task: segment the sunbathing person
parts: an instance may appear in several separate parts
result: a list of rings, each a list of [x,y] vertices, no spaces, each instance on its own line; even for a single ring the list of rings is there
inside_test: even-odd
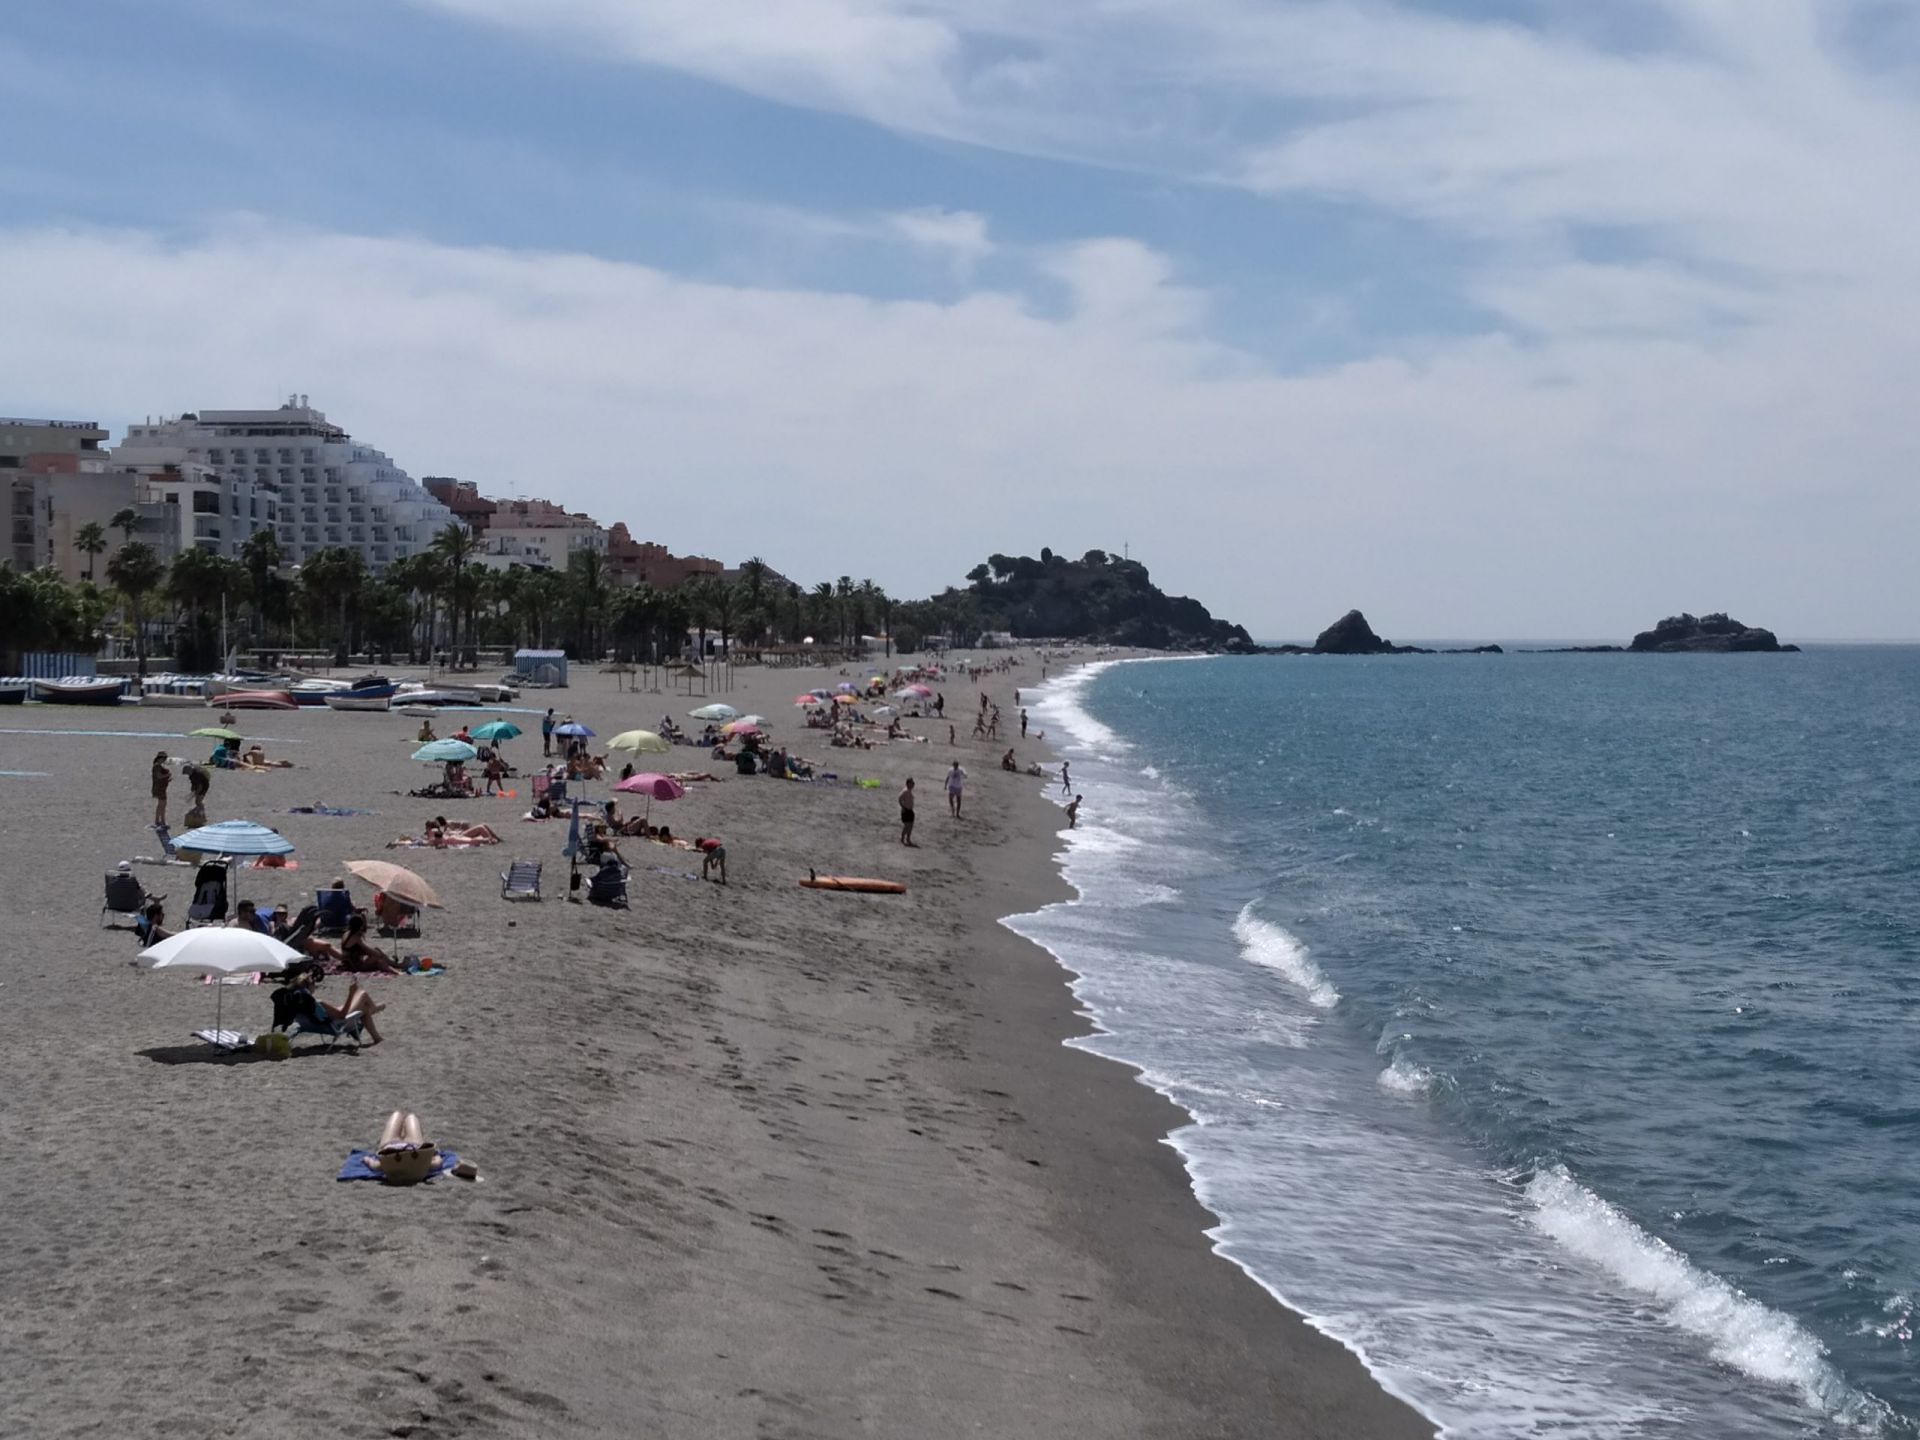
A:
[[[366,939],[367,921],[363,914],[356,913],[350,920],[346,934],[340,944],[338,952],[342,968],[350,972],[401,974],[400,967],[387,955]]]
[[[429,843],[433,843],[434,832],[439,832],[441,845],[450,846],[501,843],[501,837],[489,826],[483,823],[450,823],[445,816],[435,816],[427,828]]]
[[[252,930],[258,933],[270,933],[271,928],[265,917],[259,915],[255,901],[249,900],[242,900],[237,903],[235,914],[226,923],[227,928],[239,928]]]
[[[286,760],[269,760],[262,745],[256,741],[240,759],[238,768],[251,771],[259,771],[276,768],[293,768],[293,762]]]

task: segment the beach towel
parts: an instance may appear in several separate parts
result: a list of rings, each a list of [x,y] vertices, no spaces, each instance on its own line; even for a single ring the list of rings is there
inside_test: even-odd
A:
[[[365,1161],[376,1153],[373,1149],[356,1148],[351,1151],[336,1178],[341,1182],[361,1180],[383,1181],[384,1177],[377,1171],[368,1167]],[[430,1183],[431,1179],[450,1170],[459,1163],[459,1156],[451,1149],[441,1148],[438,1152],[438,1160],[432,1175],[427,1180],[419,1183]]]
[[[342,817],[365,816],[377,814],[371,810],[347,807],[335,807],[323,804],[317,805],[292,807],[286,812],[292,814],[309,814]]]

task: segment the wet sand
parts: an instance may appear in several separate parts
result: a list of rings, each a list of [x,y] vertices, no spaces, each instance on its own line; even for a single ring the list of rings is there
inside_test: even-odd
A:
[[[776,741],[874,789],[741,778],[689,747],[641,766],[724,775],[654,812],[681,834],[725,837],[731,884],[702,883],[698,855],[630,839],[631,911],[567,903],[564,823],[521,822],[527,797],[437,803],[396,794],[430,777],[408,759],[418,722],[395,714],[250,713],[240,723],[298,769],[215,776],[210,814],[272,823],[299,845],[297,873],[241,869],[237,896],[298,907],[349,858],[389,858],[420,871],[448,903],[405,948],[448,963],[446,977],[375,979],[386,1042],[359,1055],[302,1037],[291,1062],[222,1058],[190,1037],[213,1016],[213,987],[132,967],[133,937],[98,927],[101,873],[153,849],[146,771],[156,749],[200,758],[203,741],[75,735],[84,729],[183,733],[216,712],[32,707],[1,713],[0,758],[0,791],[8,928],[0,956],[0,1434],[462,1436],[1189,1436],[1416,1437],[1431,1427],[1379,1389],[1350,1353],[1311,1330],[1208,1248],[1206,1215],[1163,1135],[1185,1118],[1122,1068],[1059,1044],[1084,1029],[1053,960],[996,921],[1066,895],[1049,856],[1063,816],[1038,781],[997,770],[1006,742],[946,744],[946,725],[914,724],[932,743],[837,751],[802,726],[792,696],[837,674],[742,670],[725,702],[769,715]],[[411,1108],[484,1177],[411,1189],[334,1181],[350,1147],[369,1145],[390,1109]],[[700,705],[701,698],[618,692],[613,678],[581,673],[553,699],[605,736]],[[470,852],[382,849],[438,811],[495,825],[507,843]],[[795,884],[809,869],[904,879],[904,897],[818,893]],[[543,903],[502,902],[498,876],[511,856],[546,862]],[[226,1024],[265,1029],[269,986],[225,989]],[[909,773],[921,791],[917,849],[898,845],[894,792]],[[136,865],[179,923],[193,872]],[[965,819],[948,817],[939,778],[956,753],[970,773]],[[1039,679],[1034,665],[985,683],[1012,718],[1011,687]],[[531,733],[506,747],[522,763],[538,757],[537,717],[513,714]],[[349,818],[286,813],[317,802],[378,812]],[[943,687],[956,712],[976,693],[961,681]]]

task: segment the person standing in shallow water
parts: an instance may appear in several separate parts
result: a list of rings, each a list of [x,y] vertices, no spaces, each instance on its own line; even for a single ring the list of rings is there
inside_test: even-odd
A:
[[[1072,790],[1069,773],[1070,769],[1070,762],[1062,762],[1061,788],[1063,793],[1071,794]]]
[[[1020,719],[1020,734],[1022,739],[1027,738],[1029,721],[1028,712],[1022,708]]]
[[[901,823],[901,844],[911,847],[915,844],[912,838],[915,816],[915,803],[914,782],[912,778],[908,778],[898,795]]]
[[[167,755],[165,750],[157,753],[152,766],[151,792],[155,802],[155,824],[162,827],[167,824],[167,801],[168,791],[173,775],[167,764]]]

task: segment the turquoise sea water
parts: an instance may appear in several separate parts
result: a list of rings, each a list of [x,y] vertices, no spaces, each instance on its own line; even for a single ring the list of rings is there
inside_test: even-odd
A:
[[[1831,646],[1795,656],[1484,656],[1206,659],[1099,666],[1048,685],[1032,713],[1070,755],[1084,817],[1065,845],[1078,900],[1008,922],[1061,957],[1102,1031],[1087,1047],[1131,1063],[1196,1117],[1176,1138],[1228,1254],[1289,1303],[1358,1349],[1387,1384],[1461,1436],[1742,1437],[1920,1434],[1920,1074],[1920,648]]]

